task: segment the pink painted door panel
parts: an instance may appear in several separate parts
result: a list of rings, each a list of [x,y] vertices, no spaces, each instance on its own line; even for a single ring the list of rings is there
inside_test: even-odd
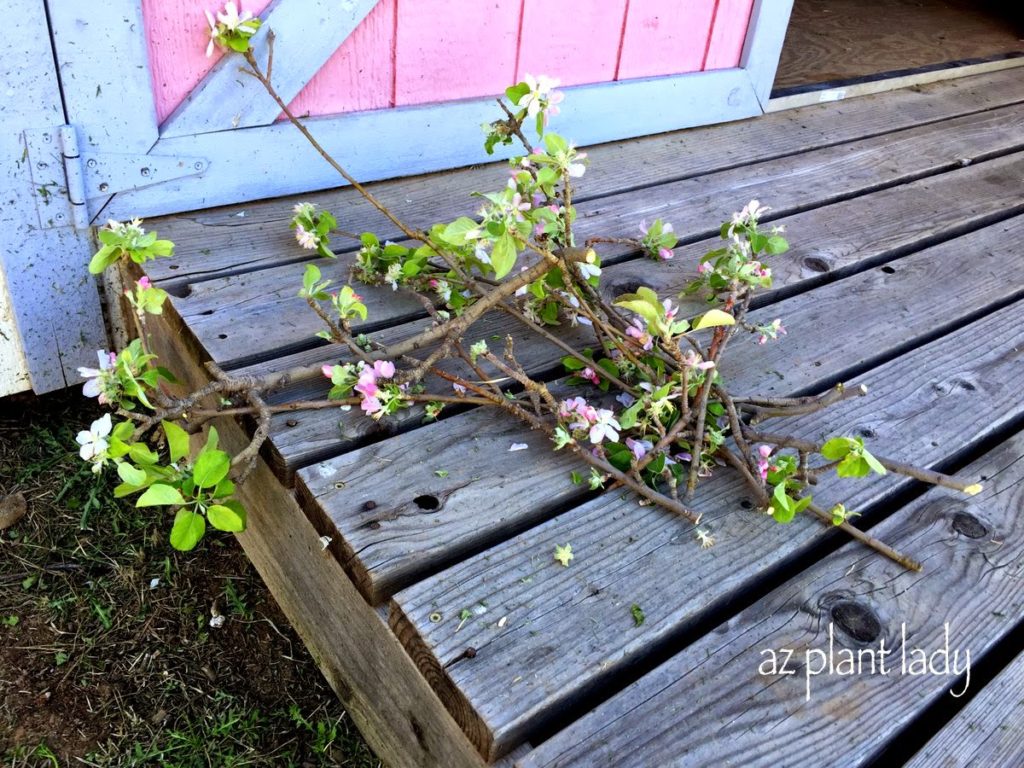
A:
[[[702,70],[717,0],[630,0],[618,70],[618,80]]]
[[[738,66],[753,0],[420,0],[382,0],[291,103],[297,114],[322,115],[493,95],[526,73],[552,75],[567,85],[607,82]],[[206,58],[207,26],[203,10],[216,8],[216,0],[142,0],[158,119],[165,120],[202,79],[222,54]],[[270,0],[242,0],[241,7],[258,15]]]
[[[739,63],[746,35],[747,27],[754,0],[718,0],[714,23],[708,46],[708,50],[703,69],[710,70],[734,67]]]
[[[572,85],[612,81],[616,79],[616,69],[626,16],[627,0],[603,0],[599,3],[592,0],[524,0],[519,45],[517,80],[525,74],[550,74],[559,78],[563,85]]]

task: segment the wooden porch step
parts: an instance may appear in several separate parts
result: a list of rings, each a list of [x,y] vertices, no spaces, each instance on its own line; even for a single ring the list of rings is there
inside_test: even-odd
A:
[[[712,237],[733,209],[754,198],[770,201],[775,218],[934,174],[1024,148],[1024,141],[1015,126],[1024,121],[1024,104],[1013,105],[694,178],[659,185],[655,190],[643,188],[578,204],[577,236],[581,241],[591,236],[636,237],[639,220],[660,217],[672,222],[687,242]],[[245,274],[209,280],[190,286],[186,295],[173,297],[174,308],[189,326],[205,353],[226,369],[316,346],[320,321],[296,295],[301,268],[290,264]],[[366,287],[361,289],[371,317],[353,329],[371,331],[426,315],[416,298],[386,287]],[[355,260],[354,251],[333,259],[315,260],[326,278],[345,283]],[[610,246],[602,251],[607,262],[637,256],[628,246]]]
[[[339,532],[345,563],[360,588],[374,604],[426,574],[588,497],[587,488],[566,482],[577,461],[569,455],[552,454],[544,438],[509,420],[494,424],[494,415],[485,409],[469,412],[300,470],[297,477],[299,491]],[[1024,239],[1024,217],[1018,217],[766,307],[753,313],[753,322],[768,322],[781,315],[791,332],[781,344],[761,346],[737,339],[737,356],[743,367],[723,365],[723,373],[736,389],[770,395],[817,391],[865,366],[890,357],[923,338],[971,319],[988,307],[1024,296],[1024,286],[1005,280],[1004,266],[1016,259],[1018,239]],[[405,467],[404,456],[430,456],[430,460]],[[491,505],[498,495],[516,499],[515,505]],[[526,443],[530,450],[509,455],[512,443]],[[959,286],[957,290],[934,292],[933,285]],[[393,466],[403,466],[400,473],[382,471]]]
[[[822,105],[768,115],[759,119],[641,138],[587,148],[592,162],[580,191],[579,201],[614,194],[624,189],[650,186],[891,132],[1024,101],[1024,78],[1012,72],[1000,72],[846,101],[840,105]],[[167,287],[289,263],[302,263],[307,255],[297,253],[288,225],[295,201],[313,197],[306,195],[161,217],[159,232],[179,244],[176,258],[147,265],[147,274]],[[444,185],[432,185],[419,176],[374,184],[375,191],[403,219],[421,227],[466,213],[470,193],[493,187],[497,165],[446,172]],[[343,228],[351,231],[376,230],[382,238],[398,239],[400,234],[350,187],[315,194],[316,202],[336,212]]]
[[[1021,709],[1024,704],[1024,652],[1018,656],[977,694],[962,711],[925,745],[904,768],[969,768],[973,766],[1005,766],[1024,765],[1024,723],[1020,717]],[[1002,613],[1002,608],[998,607],[995,612]]]
[[[599,497],[396,594],[392,602],[391,626],[476,745],[492,759],[531,735],[555,714],[577,705],[627,668],[706,623],[746,591],[755,590],[821,543],[820,523],[804,517],[785,527],[741,509],[742,483],[725,474],[705,482],[693,506],[719,541],[710,551],[695,548],[691,524],[613,492]],[[862,434],[895,458],[931,467],[980,444],[1024,416],[1024,404],[1013,381],[1024,350],[1024,329],[1018,325],[1024,306],[1014,304],[854,379],[851,384],[867,383],[872,394],[829,411],[827,423],[820,415],[792,420],[782,430],[814,441],[833,434]],[[911,487],[907,477],[883,477],[856,483],[822,480],[814,496],[869,514]],[[551,558],[556,544],[571,543],[576,557],[567,569]],[[634,628],[630,608],[635,603],[646,613],[645,624]],[[473,618],[463,623],[459,616],[467,609]],[[467,648],[474,648],[473,658],[464,657]]]
[[[936,689],[905,688],[905,720],[871,734],[865,752],[844,723],[830,753],[817,734],[799,732],[766,702],[783,689],[736,665],[751,657],[745,640],[769,632],[803,589],[803,604],[820,620],[835,602],[808,603],[824,588],[878,605],[947,605],[935,595],[949,573],[932,578],[932,563],[976,579],[979,573],[1002,590],[1013,569],[985,540],[955,538],[948,520],[960,521],[957,536],[977,530],[972,516],[1001,533],[987,505],[903,506],[917,486],[901,477],[821,484],[815,493],[825,500],[845,500],[879,536],[927,559],[924,584],[804,518],[784,528],[749,511],[746,488],[722,474],[701,485],[695,505],[718,545],[700,551],[693,542],[692,525],[616,492],[596,495],[568,481],[574,462],[516,424],[479,408],[448,407],[437,424],[422,425],[422,410],[413,407],[379,424],[354,412],[276,414],[257,484],[245,491],[251,529],[240,538],[347,705],[371,729],[392,734],[389,755],[414,754],[413,764],[478,765],[477,749],[490,764],[648,764],[716,754],[700,740],[708,732],[749,764],[747,748],[779,736],[796,754],[873,755],[918,716]],[[839,380],[868,383],[870,396],[797,421],[783,429],[816,440],[828,434],[860,434],[882,455],[951,468],[1024,423],[1016,381],[1024,348],[1024,78],[1005,72],[729,124],[594,148],[581,205],[581,231],[632,234],[640,218],[664,215],[685,233],[674,262],[651,263],[626,249],[608,251],[601,287],[610,298],[644,284],[674,296],[692,277],[696,258],[718,243],[714,224],[754,196],[773,206],[795,249],[773,260],[776,289],[758,298],[754,320],[783,317],[790,332],[779,344],[737,338],[735,354],[722,366],[733,387],[768,395],[822,391]],[[319,328],[304,302],[295,296],[308,252],[299,250],[286,228],[294,198],[174,216],[148,223],[178,243],[178,257],[145,265],[147,273],[174,293],[160,322],[174,362],[199,382],[207,358],[242,373],[341,360],[346,353],[311,336]],[[501,165],[374,185],[374,190],[417,226],[465,213],[473,207],[467,192],[500,184]],[[562,350],[543,340],[529,339],[512,318],[487,317],[468,332],[499,345],[507,333],[515,336],[518,356],[530,372],[559,388]],[[429,323],[419,304],[389,290],[363,290],[370,306],[370,326],[380,341],[409,338]],[[339,213],[340,227],[381,229],[381,218],[346,189],[310,198]],[[297,382],[272,395],[274,402],[324,396],[326,379]],[[979,622],[978,648],[991,648],[1020,617],[1009,612],[1005,625]],[[350,252],[321,262],[326,276],[345,281]],[[555,544],[572,543],[576,557],[567,569],[552,560]],[[819,717],[847,717],[848,700],[821,702]],[[958,588],[949,587],[957,618],[974,616]],[[1016,495],[993,484],[982,503],[1002,503]],[[385,678],[389,690],[407,683],[408,697],[374,689]],[[584,329],[558,331],[575,344],[588,338]],[[995,574],[979,569],[978,556],[1002,565]],[[636,627],[631,610],[635,603],[647,618]],[[226,444],[245,441],[236,423]]]
[[[1014,181],[1024,174],[1024,154],[1018,153],[777,220],[789,233],[796,247],[773,262],[776,289],[761,296],[759,304],[860,270],[874,267],[912,249],[954,236],[1004,216],[1024,211],[1024,205]],[[314,413],[281,414],[275,417],[268,457],[286,481],[296,469],[392,432],[419,424],[421,410],[411,409],[382,425],[353,414],[343,414],[336,423]],[[608,299],[633,289],[638,282],[669,296],[679,292],[693,278],[696,259],[721,241],[714,238],[682,247],[674,261],[655,265],[644,259],[616,265],[606,269],[602,290]],[[528,346],[517,342],[526,369],[536,373],[555,366],[563,353],[558,348],[536,341]],[[348,356],[347,350],[326,346],[273,361],[272,365],[335,362]],[[483,321],[469,337],[486,339],[511,333],[520,341],[524,330],[516,321],[500,316]],[[282,394],[283,399],[322,396],[327,389],[327,384],[307,385]],[[415,321],[383,334],[382,339],[404,339],[424,327],[428,321]],[[242,368],[242,373],[258,373],[269,368],[265,363]],[[581,333],[570,331],[565,335],[568,342]],[[308,312],[303,305],[292,312]]]
[[[881,748],[909,728],[928,728],[916,720],[924,706],[966,686],[963,676],[903,673],[902,658],[905,649],[910,672],[915,647],[933,652],[944,647],[947,623],[950,650],[969,651],[974,665],[1024,617],[1024,594],[1020,589],[1024,551],[1024,436],[1017,435],[976,461],[965,472],[986,478],[986,491],[972,499],[936,488],[871,530],[877,536],[922,558],[926,571],[912,574],[850,543],[786,583],[543,744],[517,764],[523,768],[611,765],[622,767],[679,764],[689,766],[820,765],[824,756],[841,752],[843,768],[868,765]],[[1020,658],[989,686],[910,764],[918,768],[959,765],[1018,766],[1024,750],[1020,717],[1024,664]],[[845,650],[878,649],[881,638],[890,651],[885,673],[831,674],[812,676],[810,699],[806,698],[807,649],[830,652],[837,665]],[[769,656],[766,651],[794,649],[786,674],[760,675],[759,667]],[[819,669],[821,656],[811,653],[811,669]]]

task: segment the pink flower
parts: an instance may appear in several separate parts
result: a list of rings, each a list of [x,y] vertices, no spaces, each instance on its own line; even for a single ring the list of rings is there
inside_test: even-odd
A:
[[[374,361],[373,370],[376,376],[385,379],[390,379],[394,377],[396,372],[394,364],[389,361],[378,361]]]
[[[365,367],[359,375],[357,383],[354,389],[368,399],[374,399],[380,390],[377,386],[375,374],[373,368]]]
[[[712,266],[707,262],[703,262],[698,265],[697,270],[698,274],[703,275],[713,270]]]
[[[137,286],[142,289],[149,289],[152,285],[151,280],[146,276],[144,276],[137,281]]]
[[[705,361],[692,349],[686,352],[683,356],[683,361],[690,369],[701,371],[706,371],[716,366],[713,361]]]
[[[648,234],[648,226],[645,219],[640,222],[639,228],[642,235]]]
[[[600,377],[596,373],[591,367],[585,367],[580,373],[580,377],[585,379],[596,385],[600,385]]]
[[[765,445],[760,445],[758,449],[759,458],[757,463],[758,471],[762,481],[766,480],[769,470],[769,465],[768,458],[772,452],[772,447]]]
[[[665,261],[673,259],[674,255],[673,250],[666,247],[660,247],[658,253],[660,259]]]
[[[322,367],[322,372],[325,377],[329,379],[333,379],[333,373],[334,365],[324,364]]]
[[[645,440],[635,440],[632,438],[627,438],[625,441],[626,446],[631,450],[636,460],[643,459],[648,452],[653,449],[653,443]]]
[[[372,396],[363,397],[360,408],[367,413],[372,415],[382,410],[382,405],[376,397]]]
[[[643,350],[648,351],[652,349],[653,345],[653,340],[646,327],[642,319],[638,317],[634,317],[631,324],[627,327],[626,331],[627,335],[636,340]]]

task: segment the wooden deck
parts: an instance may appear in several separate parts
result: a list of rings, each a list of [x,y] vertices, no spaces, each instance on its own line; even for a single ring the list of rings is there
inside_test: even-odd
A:
[[[1024,76],[1009,71],[594,148],[580,195],[578,234],[633,235],[641,218],[665,217],[685,236],[675,261],[656,265],[617,245],[604,252],[603,289],[612,297],[641,282],[668,296],[686,284],[724,217],[754,197],[772,206],[771,220],[784,225],[795,248],[774,262],[775,288],[756,303],[756,318],[784,317],[790,334],[774,345],[738,340],[724,373],[735,389],[771,395],[819,393],[839,381],[868,384],[871,395],[788,425],[798,435],[860,434],[895,458],[986,477],[984,493],[972,499],[891,476],[850,484],[821,483],[815,496],[846,501],[876,534],[924,562],[924,574],[911,573],[804,518],[784,528],[751,511],[742,483],[724,473],[701,485],[695,505],[712,524],[718,544],[708,551],[695,547],[689,523],[616,492],[595,496],[567,479],[574,462],[519,425],[491,412],[456,408],[426,427],[415,408],[381,425],[351,412],[278,414],[260,466],[243,491],[251,523],[241,542],[367,737],[387,764],[463,766],[507,761],[524,766],[866,765],[914,760],[913,765],[1024,765],[1024,727],[1020,712],[1024,613],[1024,437],[1020,379],[1024,364]],[[295,294],[309,253],[297,249],[287,227],[294,199],[276,200],[152,219],[147,225],[178,244],[176,259],[147,264],[148,275],[174,294],[156,345],[191,384],[204,380],[202,361],[248,372],[346,357],[313,336],[319,321]],[[956,675],[818,675],[805,697],[804,651],[829,648],[831,623],[835,648],[940,648],[948,621],[951,648],[969,649],[973,667],[966,697]],[[500,184],[503,168],[491,166],[376,184],[376,194],[417,227],[473,210],[468,193]],[[371,331],[382,341],[407,338],[427,323],[420,303],[388,290],[365,289]],[[344,229],[396,235],[350,188],[309,197],[334,211]],[[552,381],[560,376],[559,349],[522,339],[516,348],[526,369]],[[791,676],[759,674],[764,650],[794,649]],[[499,316],[474,326],[472,339],[522,332]],[[276,402],[324,395],[327,381],[283,389]],[[345,281],[353,253],[320,264],[325,276]],[[552,561],[554,545],[570,542],[577,557],[567,569]],[[242,445],[246,425],[224,425],[225,443]],[[647,617],[634,626],[633,604]]]

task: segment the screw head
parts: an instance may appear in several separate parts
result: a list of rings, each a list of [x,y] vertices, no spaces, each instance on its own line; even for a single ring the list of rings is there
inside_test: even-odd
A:
[[[86,162],[88,167],[93,168],[97,167],[98,163],[95,159],[91,159]]]
[[[109,188],[109,184],[105,182],[99,185],[99,190],[102,192],[106,192]]]
[[[200,171],[204,169],[205,168],[205,164],[201,161],[196,161],[193,166],[196,171]]]
[[[147,167],[143,167],[140,172],[143,177],[149,177],[151,173],[150,169]]]

